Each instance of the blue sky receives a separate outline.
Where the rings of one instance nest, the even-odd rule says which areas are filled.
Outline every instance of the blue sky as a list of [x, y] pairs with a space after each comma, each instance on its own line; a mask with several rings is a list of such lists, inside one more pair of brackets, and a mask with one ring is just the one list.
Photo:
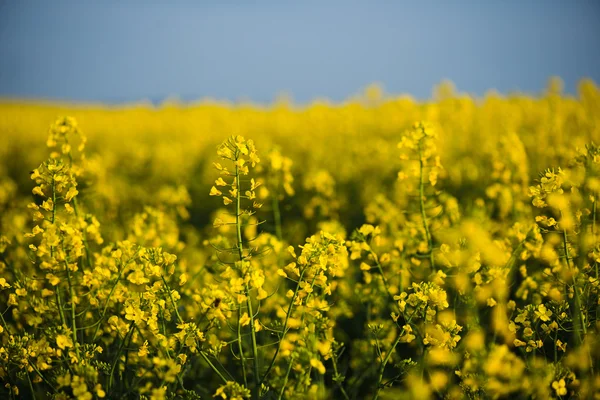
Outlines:
[[372, 82], [380, 82], [389, 94], [407, 93], [419, 98], [430, 97], [432, 86], [444, 79], [452, 79], [460, 91], [481, 95], [490, 88], [504, 93], [516, 90], [537, 93], [543, 89], [549, 76], [558, 75], [564, 79], [566, 90], [573, 93], [580, 78], [587, 76], [600, 83], [600, 1], [514, 0], [492, 1], [310, 1], [178, 1], [92, 0], [64, 1], [0, 0], [0, 97], [38, 98], [74, 101], [126, 102], [147, 99], [157, 101], [172, 94], [186, 100], [208, 97], [230, 100], [248, 99], [269, 103], [278, 93], [287, 92], [299, 103], [323, 96], [338, 101], [356, 93]]

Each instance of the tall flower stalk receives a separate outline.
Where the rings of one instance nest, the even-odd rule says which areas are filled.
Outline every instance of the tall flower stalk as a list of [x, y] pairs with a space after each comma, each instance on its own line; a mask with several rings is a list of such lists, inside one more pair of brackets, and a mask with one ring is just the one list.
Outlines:
[[[210, 191], [210, 195], [222, 197], [224, 206], [231, 206], [234, 211], [236, 236], [233, 251], [236, 257], [233, 270], [227, 269], [225, 276], [230, 277], [234, 280], [239, 302], [237, 338], [239, 353], [245, 384], [247, 384], [246, 367], [246, 359], [243, 347], [242, 327], [248, 325], [250, 330], [253, 377], [252, 397], [257, 400], [260, 396], [260, 386], [259, 355], [256, 336], [257, 328], [252, 297], [252, 290], [257, 288], [256, 301], [266, 298], [266, 293], [262, 286], [264, 279], [260, 270], [253, 267], [251, 262], [253, 249], [245, 249], [244, 239], [242, 232], [246, 219], [254, 214], [256, 209], [260, 208], [262, 204], [257, 202], [255, 190], [261, 185], [252, 178], [247, 180], [250, 169], [260, 162], [253, 141], [247, 140], [240, 136], [232, 136], [219, 146], [217, 153], [222, 159], [230, 162], [234, 165], [232, 171], [219, 163], [214, 163], [215, 167], [221, 174]], [[228, 193], [223, 193], [219, 188], [229, 188]], [[247, 312], [241, 313], [245, 305]], [[250, 207], [245, 208], [246, 204]]]

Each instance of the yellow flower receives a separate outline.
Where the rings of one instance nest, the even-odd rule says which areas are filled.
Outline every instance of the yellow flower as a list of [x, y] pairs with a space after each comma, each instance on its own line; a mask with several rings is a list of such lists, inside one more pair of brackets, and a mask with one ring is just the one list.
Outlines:
[[34, 195], [45, 196], [43, 192], [41, 187], [39, 186], [37, 186], [33, 188], [32, 192]]
[[150, 400], [164, 400], [166, 399], [166, 395], [167, 387], [163, 386], [164, 387], [152, 389], [151, 395], [150, 396]]
[[258, 289], [257, 300], [262, 300], [267, 298], [268, 296], [268, 292], [261, 287], [259, 288]]
[[257, 188], [261, 186], [262, 184], [262, 182], [258, 182], [253, 179], [255, 178], [252, 178], [251, 181], [251, 186], [250, 190], [253, 191]]
[[560, 379], [559, 381], [554, 381], [552, 384], [552, 388], [555, 389], [557, 395], [559, 396], [563, 396], [567, 394], [566, 384], [564, 379]]
[[71, 382], [71, 374], [67, 372], [65, 375], [61, 375], [56, 378], [57, 384], [58, 382], [59, 387], [70, 386]]
[[236, 382], [231, 381], [227, 381], [226, 383], [218, 388], [213, 397], [219, 397], [224, 400], [242, 400], [250, 398], [251, 394], [250, 390]]
[[79, 193], [77, 189], [75, 187], [71, 187], [68, 191], [65, 196], [65, 201], [69, 202]]
[[46, 274], [46, 278], [52, 286], [57, 286], [60, 282], [60, 278], [51, 273], [47, 273], [49, 274]]
[[143, 358], [147, 356], [149, 352], [148, 351], [148, 342], [147, 339], [139, 349], [138, 352], [138, 356]]
[[140, 285], [150, 282], [146, 277], [143, 271], [138, 269], [129, 274], [127, 278], [128, 281], [135, 284]]
[[321, 374], [325, 374], [326, 370], [325, 367], [321, 361], [317, 359], [313, 358], [311, 358], [310, 361], [310, 365], [314, 368]]
[[59, 348], [63, 350], [67, 348], [69, 348], [73, 347], [73, 343], [71, 338], [63, 334], [57, 335], [56, 342], [56, 343]]
[[239, 323], [241, 326], [245, 326], [249, 324], [250, 322], [251, 321], [249, 316], [248, 313], [244, 313], [240, 318]]
[[189, 275], [186, 273], [184, 273], [180, 275], [179, 280], [179, 285], [182, 286], [186, 284], [189, 278]]
[[102, 388], [101, 384], [96, 384], [96, 385], [94, 389], [96, 393], [96, 395], [100, 398], [104, 398], [106, 395], [106, 393]]
[[119, 249], [116, 250], [111, 252], [111, 257], [115, 259], [121, 259], [122, 255], [122, 251]]
[[542, 304], [541, 303], [535, 311], [535, 314], [540, 320], [545, 322], [549, 321], [551, 316], [552, 316], [552, 311], [549, 310]]
[[367, 236], [375, 231], [375, 227], [373, 225], [365, 224], [364, 225], [363, 224], [359, 230], [359, 231], [362, 235]]
[[219, 196], [223, 193], [214, 186], [212, 186], [209, 195], [212, 196]]
[[13, 293], [11, 293], [8, 298], [7, 305], [12, 306], [18, 306], [19, 302], [18, 304], [17, 296]]
[[37, 224], [32, 230], [32, 232], [30, 233], [25, 234], [25, 237], [33, 237], [40, 233], [43, 233], [44, 231], [44, 229], [40, 228]]
[[47, 211], [52, 211], [54, 207], [54, 204], [51, 198], [47, 200], [42, 203], [41, 209], [42, 208]]

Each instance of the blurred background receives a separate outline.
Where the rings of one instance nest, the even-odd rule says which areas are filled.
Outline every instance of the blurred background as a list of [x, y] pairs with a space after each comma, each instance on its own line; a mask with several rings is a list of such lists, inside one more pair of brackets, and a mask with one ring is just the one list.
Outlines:
[[210, 97], [221, 100], [269, 103], [283, 93], [300, 103], [323, 97], [337, 102], [356, 93], [370, 83], [377, 82], [390, 94], [407, 93], [419, 99], [429, 98], [433, 86], [444, 79], [453, 80], [459, 91], [480, 95], [493, 88], [504, 94], [515, 91], [539, 93], [554, 74], [563, 78], [566, 93], [574, 93], [579, 79], [587, 77], [600, 82], [600, 1], [397, 1], [303, 1], [299, 2], [265, 1], [68, 1], [0, 0], [0, 98], [119, 103], [143, 101], [158, 103], [171, 96], [186, 101]]

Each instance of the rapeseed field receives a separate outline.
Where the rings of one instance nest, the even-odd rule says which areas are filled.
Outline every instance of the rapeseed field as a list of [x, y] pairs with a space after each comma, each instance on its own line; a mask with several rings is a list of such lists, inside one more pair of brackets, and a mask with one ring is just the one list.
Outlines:
[[440, 85], [432, 101], [384, 96], [376, 85], [340, 105], [319, 100], [301, 107], [282, 100], [269, 106], [215, 102], [147, 104], [120, 106], [0, 102], [0, 394], [1, 398], [104, 399], [405, 399], [600, 398], [600, 210], [600, 90], [591, 81], [582, 81], [576, 96], [563, 95], [557, 79], [540, 96], [487, 94], [483, 99], [456, 93], [450, 84]]

